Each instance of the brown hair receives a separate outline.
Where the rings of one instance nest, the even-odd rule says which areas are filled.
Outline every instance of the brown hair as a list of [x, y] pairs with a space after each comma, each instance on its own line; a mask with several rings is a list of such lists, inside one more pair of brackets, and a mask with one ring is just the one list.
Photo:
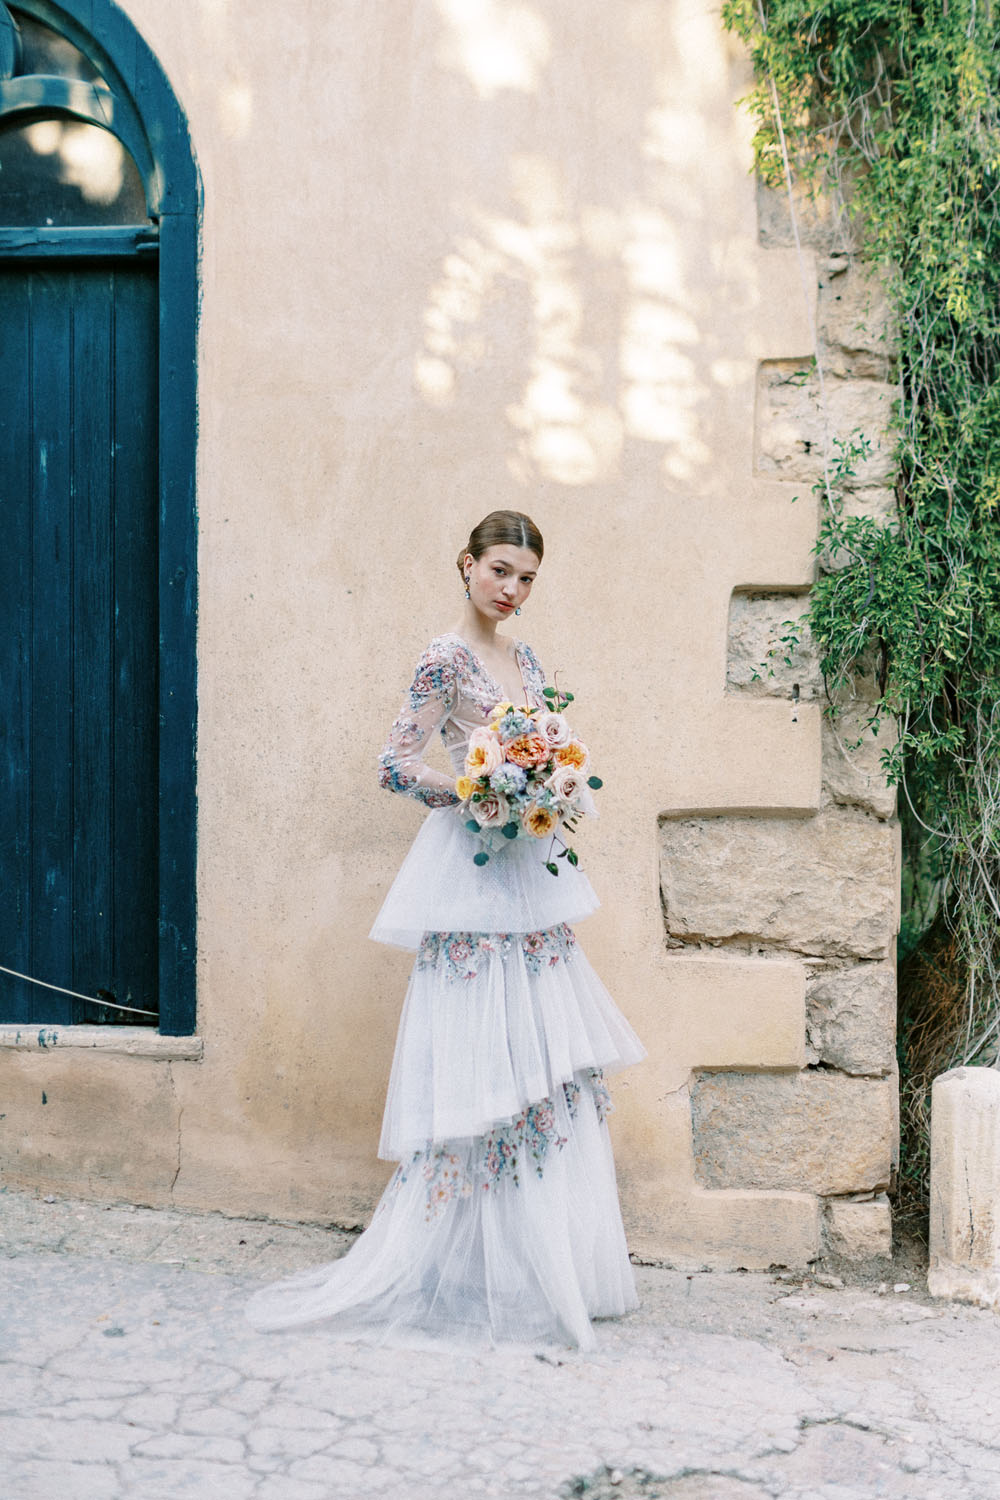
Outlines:
[[464, 558], [468, 553], [478, 560], [489, 547], [506, 544], [527, 548], [536, 553], [541, 563], [544, 546], [541, 534], [531, 518], [523, 513], [509, 510], [498, 510], [487, 515], [471, 532], [468, 542], [458, 554], [457, 566], [464, 579]]

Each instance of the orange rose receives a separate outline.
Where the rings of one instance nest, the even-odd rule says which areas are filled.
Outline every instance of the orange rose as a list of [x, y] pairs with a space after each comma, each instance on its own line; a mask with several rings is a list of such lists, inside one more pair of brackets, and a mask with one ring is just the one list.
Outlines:
[[549, 758], [550, 750], [548, 745], [541, 735], [531, 733], [518, 736], [505, 746], [505, 755], [506, 759], [523, 768], [544, 764]]
[[522, 824], [526, 832], [533, 837], [542, 838], [551, 833], [557, 822], [557, 816], [551, 809], [532, 804], [522, 813]]
[[554, 749], [554, 759], [557, 765], [568, 765], [573, 766], [582, 771], [586, 769], [589, 763], [589, 752], [586, 746], [580, 742], [575, 740], [564, 746]]

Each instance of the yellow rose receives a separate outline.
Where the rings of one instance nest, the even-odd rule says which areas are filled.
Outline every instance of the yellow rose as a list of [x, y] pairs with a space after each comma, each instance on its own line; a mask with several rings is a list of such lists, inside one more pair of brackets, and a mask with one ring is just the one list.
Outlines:
[[455, 789], [460, 800], [465, 801], [469, 799], [475, 789], [475, 781], [471, 778], [467, 776], [462, 776], [457, 779]]
[[586, 746], [580, 742], [574, 740], [568, 744], [556, 749], [554, 753], [554, 759], [557, 765], [572, 765], [582, 772], [587, 769], [589, 762], [589, 752]]
[[503, 748], [497, 735], [487, 728], [473, 730], [470, 736], [468, 750], [465, 760], [465, 773], [476, 778], [489, 775], [502, 764], [504, 757]]
[[490, 729], [495, 728], [505, 713], [514, 707], [514, 704], [508, 700], [497, 703], [494, 707], [492, 711], [490, 723]]
[[556, 815], [551, 809], [532, 804], [522, 813], [522, 824], [528, 834], [536, 838], [542, 838], [551, 833], [557, 821]]

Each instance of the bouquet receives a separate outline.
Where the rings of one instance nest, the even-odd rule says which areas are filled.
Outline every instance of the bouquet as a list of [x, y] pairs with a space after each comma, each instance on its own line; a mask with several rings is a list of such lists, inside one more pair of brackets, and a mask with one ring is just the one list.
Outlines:
[[456, 781], [456, 793], [471, 815], [465, 827], [480, 835], [480, 847], [473, 857], [475, 864], [484, 865], [501, 840], [552, 837], [546, 868], [553, 875], [560, 873], [552, 853], [556, 841], [562, 845], [557, 858], [565, 858], [574, 868], [579, 863], [575, 851], [562, 839], [560, 831], [574, 832], [579, 815], [597, 816], [591, 790], [601, 788], [601, 779], [589, 774], [589, 751], [574, 735], [563, 711], [575, 695], [552, 687], [544, 688], [545, 704], [535, 709], [505, 701], [494, 705], [488, 726], [472, 731], [465, 761], [465, 774]]

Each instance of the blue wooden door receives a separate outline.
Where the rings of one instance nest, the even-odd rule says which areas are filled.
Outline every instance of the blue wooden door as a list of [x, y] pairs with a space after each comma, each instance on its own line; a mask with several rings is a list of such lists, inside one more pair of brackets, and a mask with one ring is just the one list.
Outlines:
[[[157, 267], [134, 256], [127, 260], [0, 261], [0, 964], [64, 987], [153, 1011], [157, 1010], [158, 915], [157, 350]], [[110, 1014], [0, 975], [0, 1019], [64, 1024], [109, 1019]]]

